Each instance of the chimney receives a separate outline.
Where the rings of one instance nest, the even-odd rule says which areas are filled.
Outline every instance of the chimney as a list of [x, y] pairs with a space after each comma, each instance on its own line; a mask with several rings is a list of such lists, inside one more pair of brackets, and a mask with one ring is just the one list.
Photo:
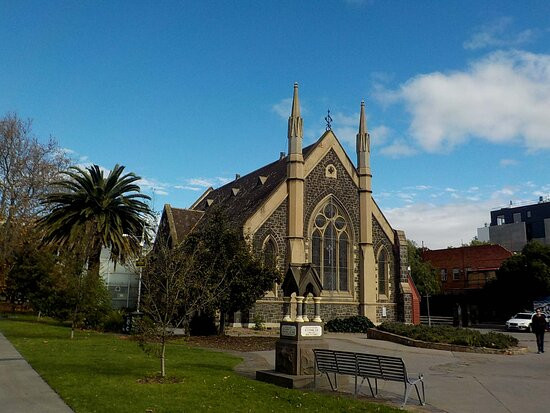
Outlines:
[[240, 174], [236, 174], [235, 176], [235, 180], [236, 180], [240, 179], [241, 175]]
[[280, 152], [280, 156], [279, 160], [280, 160], [284, 159], [286, 155], [285, 152]]

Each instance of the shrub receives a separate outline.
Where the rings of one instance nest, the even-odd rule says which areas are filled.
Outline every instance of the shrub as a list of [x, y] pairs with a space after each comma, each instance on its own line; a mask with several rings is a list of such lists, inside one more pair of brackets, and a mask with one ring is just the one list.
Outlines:
[[265, 325], [263, 319], [260, 315], [256, 314], [253, 319], [254, 325], [254, 330], [262, 331], [265, 330]]
[[385, 322], [378, 326], [380, 330], [422, 341], [438, 343], [443, 343], [468, 346], [501, 349], [512, 347], [518, 345], [518, 340], [512, 336], [500, 333], [492, 332], [484, 334], [478, 331], [464, 328], [458, 328], [450, 326], [435, 326], [431, 327], [422, 325], [406, 325], [401, 323]]
[[103, 331], [121, 333], [124, 323], [124, 312], [120, 310], [111, 310], [106, 316], [103, 321], [102, 325]]
[[325, 325], [325, 329], [330, 332], [337, 332], [360, 333], [365, 333], [369, 328], [373, 328], [374, 324], [367, 317], [361, 316], [352, 316], [344, 319], [338, 318], [328, 321]]

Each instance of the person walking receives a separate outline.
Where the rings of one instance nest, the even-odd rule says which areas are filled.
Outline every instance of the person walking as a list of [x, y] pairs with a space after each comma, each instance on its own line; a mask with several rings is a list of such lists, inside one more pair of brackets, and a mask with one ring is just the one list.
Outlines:
[[532, 331], [535, 332], [538, 351], [537, 354], [544, 353], [544, 335], [546, 328], [547, 324], [545, 315], [542, 312], [541, 308], [537, 308], [535, 314], [532, 318], [532, 324], [531, 322]]

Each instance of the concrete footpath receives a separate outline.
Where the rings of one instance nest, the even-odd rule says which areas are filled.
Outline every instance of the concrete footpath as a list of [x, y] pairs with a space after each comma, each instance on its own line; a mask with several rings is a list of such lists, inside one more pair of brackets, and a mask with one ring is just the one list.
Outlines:
[[0, 412], [13, 413], [72, 413], [72, 411], [23, 358], [20, 354], [4, 336], [0, 332]]
[[[425, 382], [427, 407], [420, 407], [414, 389], [408, 401], [405, 409], [416, 411], [462, 413], [479, 413], [483, 412], [498, 413], [533, 413], [550, 412], [550, 350], [543, 354], [536, 354], [535, 334], [525, 333], [512, 334], [520, 340], [520, 346], [528, 347], [529, 353], [520, 355], [494, 355], [454, 352], [409, 347], [394, 343], [368, 339], [362, 334], [327, 334], [325, 337], [331, 349], [348, 351], [363, 352], [403, 357], [409, 376], [423, 373]], [[274, 351], [257, 352], [237, 369], [252, 376], [254, 369], [274, 368]], [[398, 405], [402, 402], [403, 384], [379, 381], [380, 400]], [[367, 399], [372, 400], [367, 382], [361, 387], [361, 395]], [[352, 379], [342, 390], [353, 393]], [[546, 334], [546, 345], [549, 345], [550, 334]]]

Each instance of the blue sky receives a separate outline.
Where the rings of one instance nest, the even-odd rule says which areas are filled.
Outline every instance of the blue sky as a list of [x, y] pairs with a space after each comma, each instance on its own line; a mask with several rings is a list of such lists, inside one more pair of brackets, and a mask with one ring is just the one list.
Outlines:
[[324, 131], [324, 117], [330, 108], [334, 130], [353, 160], [360, 101], [365, 98], [372, 149], [373, 188], [375, 199], [395, 228], [405, 229], [407, 237], [434, 249], [470, 241], [489, 216], [491, 208], [550, 196], [550, 2], [544, 1], [258, 1], [42, 1], [0, 0], [0, 116], [10, 112], [32, 119], [34, 132], [40, 140], [53, 135], [77, 164], [96, 163], [109, 170], [117, 162], [143, 177], [142, 188], [154, 197], [154, 208], [160, 210], [165, 203], [187, 208], [210, 184], [215, 187], [276, 159], [287, 148], [286, 131], [293, 82], [299, 82], [306, 145], [315, 141]]

